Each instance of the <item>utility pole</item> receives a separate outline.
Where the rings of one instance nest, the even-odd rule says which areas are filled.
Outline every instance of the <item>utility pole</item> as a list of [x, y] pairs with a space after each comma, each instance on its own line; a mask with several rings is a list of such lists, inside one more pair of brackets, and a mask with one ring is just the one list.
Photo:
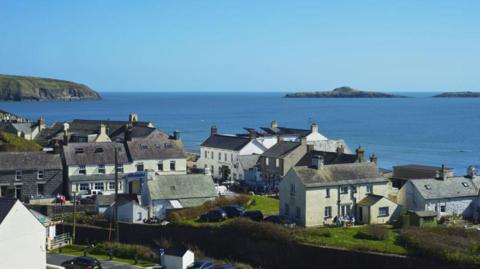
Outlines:
[[76, 197], [76, 191], [73, 191], [73, 226], [72, 237], [72, 241], [73, 245], [75, 243], [76, 231], [76, 202], [77, 204]]
[[117, 204], [118, 198], [118, 149], [115, 145], [114, 151], [115, 167], [115, 196], [114, 211], [115, 231], [115, 241], [118, 242], [119, 242], [119, 234], [118, 215], [118, 202]]

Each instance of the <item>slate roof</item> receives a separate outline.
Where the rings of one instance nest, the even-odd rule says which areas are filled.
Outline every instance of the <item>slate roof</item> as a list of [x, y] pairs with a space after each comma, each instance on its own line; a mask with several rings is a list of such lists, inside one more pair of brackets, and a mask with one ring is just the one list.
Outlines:
[[262, 156], [267, 157], [277, 158], [281, 158], [285, 156], [292, 151], [298, 147], [301, 146], [301, 142], [281, 141], [274, 145], [269, 149], [262, 154]]
[[472, 180], [467, 177], [451, 177], [444, 180], [436, 179], [422, 179], [408, 180], [418, 191], [424, 199], [438, 199], [449, 198], [464, 197], [477, 196], [479, 193], [479, 191]]
[[[401, 165], [393, 166], [393, 168], [404, 168], [419, 169], [423, 170], [434, 171], [432, 172], [438, 171], [442, 169], [442, 167], [434, 166], [423, 165], [415, 164], [407, 164], [405, 165]], [[452, 168], [445, 167], [446, 170], [452, 170]]]
[[340, 164], [353, 163], [357, 162], [357, 156], [354, 154], [344, 154], [346, 153], [339, 154], [335, 152], [317, 151], [313, 151], [307, 152], [300, 160], [296, 165], [297, 166], [311, 166], [312, 162], [312, 157], [315, 156], [323, 156], [325, 165], [336, 164]]
[[[149, 137], [155, 133], [158, 132], [160, 133], [168, 139], [168, 135], [161, 133], [158, 129], [144, 126], [134, 126], [131, 128], [131, 132], [130, 137], [133, 139], [141, 138], [145, 138]], [[122, 142], [125, 141], [125, 132], [127, 128], [126, 126], [123, 126], [110, 133], [109, 135], [112, 141]]]
[[181, 257], [183, 257], [188, 250], [188, 248], [170, 248], [166, 250], [165, 251], [165, 255]]
[[357, 204], [363, 206], [370, 206], [375, 204], [379, 201], [384, 198], [383, 196], [372, 194], [368, 194], [368, 195], [358, 202]]
[[0, 152], [0, 171], [23, 170], [50, 169], [62, 169], [62, 165], [61, 158], [59, 154], [53, 154], [39, 151], [37, 152]]
[[[106, 165], [115, 163], [115, 157], [114, 148], [117, 147], [118, 149], [118, 162], [121, 164], [128, 163], [129, 161], [128, 157], [123, 144], [119, 143], [111, 142], [101, 142], [97, 143], [70, 143], [62, 147], [65, 160], [67, 166], [74, 165], [95, 165], [102, 164]], [[83, 153], [77, 153], [78, 149], [83, 149]]]
[[[73, 175], [69, 176], [69, 181], [72, 182], [91, 181], [98, 181], [109, 180], [113, 180], [115, 179], [115, 175], [113, 174], [92, 174], [88, 175]], [[119, 173], [118, 176], [119, 180], [123, 180], [123, 178], [125, 174]]]
[[261, 129], [265, 131], [267, 134], [274, 135], [296, 135], [304, 137], [311, 133], [311, 130], [309, 129], [299, 129], [284, 127], [271, 128], [269, 127], [261, 127]]
[[163, 159], [176, 158], [185, 158], [186, 156], [185, 152], [182, 146], [180, 141], [169, 139], [160, 138], [156, 138], [148, 139], [137, 139], [130, 141], [126, 141], [129, 157], [133, 160]]
[[252, 154], [254, 155], [239, 155], [238, 158], [240, 164], [242, 168], [247, 170], [256, 166], [260, 155], [256, 154]]
[[169, 200], [209, 198], [216, 197], [217, 193], [213, 181], [211, 177], [203, 174], [187, 174], [185, 175], [155, 175], [152, 179], [147, 181], [147, 185], [151, 200]]
[[8, 199], [4, 198], [0, 198], [0, 224], [1, 224], [12, 208], [16, 202], [16, 200]]
[[293, 172], [295, 172], [303, 184], [307, 187], [329, 186], [334, 185], [353, 184], [364, 183], [385, 182], [387, 181], [380, 173], [375, 164], [371, 163], [355, 163], [351, 164], [342, 164], [326, 165], [319, 169], [311, 168], [304, 166], [293, 167]]
[[435, 217], [437, 216], [437, 212], [431, 211], [409, 211], [407, 212], [412, 213], [418, 216], [419, 217]]
[[115, 195], [111, 194], [113, 195], [97, 195], [95, 198], [95, 203], [96, 205], [101, 207], [104, 206], [110, 206], [115, 200]]
[[28, 122], [26, 123], [12, 123], [12, 126], [18, 131], [16, 132], [21, 132], [25, 134], [31, 134], [32, 132], [32, 123], [28, 123]]
[[217, 135], [212, 135], [200, 145], [203, 147], [207, 147], [223, 149], [235, 151], [239, 151], [240, 150], [250, 142], [250, 139], [246, 137], [229, 135], [225, 135], [215, 134]]

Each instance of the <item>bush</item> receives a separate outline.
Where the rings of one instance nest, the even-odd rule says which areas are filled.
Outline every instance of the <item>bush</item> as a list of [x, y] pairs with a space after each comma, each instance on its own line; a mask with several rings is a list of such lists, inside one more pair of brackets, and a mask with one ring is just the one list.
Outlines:
[[238, 218], [223, 226], [223, 230], [224, 229], [228, 231], [233, 234], [237, 234], [241, 238], [243, 237], [253, 239], [251, 238], [263, 240], [289, 242], [295, 240], [294, 234], [295, 230], [287, 228], [282, 225], [272, 223], [268, 222], [255, 222], [248, 219], [242, 218]]
[[167, 220], [174, 223], [178, 223], [185, 220], [190, 220], [197, 219], [201, 215], [211, 210], [219, 208], [228, 205], [234, 205], [232, 204], [240, 205], [245, 207], [251, 202], [252, 198], [246, 195], [237, 195], [230, 197], [219, 197], [214, 200], [205, 202], [204, 204], [200, 206], [169, 211], [167, 214]]
[[104, 242], [96, 245], [89, 252], [93, 254], [100, 255], [108, 255], [110, 251], [112, 251], [112, 255], [119, 258], [130, 259], [134, 259], [136, 255], [138, 259], [149, 261], [158, 261], [158, 255], [149, 248], [144, 246], [138, 245], [123, 244], [119, 243]]
[[[76, 213], [75, 216], [75, 222], [78, 224], [85, 224], [94, 225], [97, 221], [101, 220], [105, 220], [103, 215], [101, 214], [90, 214], [80, 213]], [[73, 213], [64, 216], [64, 221], [68, 223], [73, 223]]]
[[388, 237], [389, 231], [387, 227], [383, 225], [369, 225], [359, 230], [355, 236], [355, 237], [360, 239], [377, 240], [386, 240]]

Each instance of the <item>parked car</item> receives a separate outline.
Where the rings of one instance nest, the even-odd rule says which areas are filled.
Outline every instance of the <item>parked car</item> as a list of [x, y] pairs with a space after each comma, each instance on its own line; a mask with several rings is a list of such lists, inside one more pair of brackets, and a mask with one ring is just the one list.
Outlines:
[[219, 222], [224, 221], [227, 217], [227, 215], [224, 210], [218, 209], [214, 210], [212, 210], [200, 216], [200, 221], [205, 222]]
[[244, 208], [238, 205], [227, 205], [229, 206], [225, 206], [221, 209], [226, 213], [228, 218], [239, 217], [242, 215], [245, 210]]
[[257, 210], [253, 210], [251, 211], [247, 211], [243, 212], [242, 216], [241, 217], [247, 218], [253, 221], [262, 221], [264, 218], [263, 213], [261, 211]]
[[73, 259], [65, 261], [60, 265], [66, 269], [102, 269], [101, 263], [96, 259], [91, 257], [85, 256], [81, 256], [83, 257], [77, 257]]
[[217, 265], [212, 268], [213, 269], [236, 269], [236, 267], [230, 264], [224, 264], [222, 265]]
[[86, 198], [82, 198], [79, 200], [80, 204], [84, 205], [85, 204], [95, 204], [95, 197], [84, 197]]
[[144, 219], [143, 221], [144, 223], [149, 224], [158, 224], [160, 223], [160, 219], [156, 217], [151, 217], [147, 219]]
[[212, 260], [206, 259], [204, 260], [195, 261], [193, 264], [194, 265], [189, 266], [188, 269], [212, 269], [214, 266], [214, 262]]
[[272, 215], [267, 217], [263, 220], [265, 221], [277, 224], [281, 224], [285, 226], [286, 227], [293, 228], [297, 224], [287, 217], [279, 215]]

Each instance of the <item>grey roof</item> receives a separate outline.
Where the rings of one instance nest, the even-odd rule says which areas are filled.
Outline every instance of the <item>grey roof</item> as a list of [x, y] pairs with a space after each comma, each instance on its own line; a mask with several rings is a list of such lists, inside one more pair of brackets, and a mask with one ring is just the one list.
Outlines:
[[304, 166], [299, 166], [292, 168], [302, 182], [307, 187], [312, 187], [336, 185], [351, 184], [366, 183], [385, 182], [387, 181], [380, 173], [375, 164], [371, 163], [354, 163], [352, 164], [342, 164], [326, 165], [319, 169], [311, 168]]
[[250, 139], [246, 137], [240, 136], [226, 135], [214, 134], [216, 135], [212, 135], [200, 145], [203, 147], [207, 147], [223, 149], [238, 151], [240, 150], [250, 142]]
[[8, 199], [4, 198], [0, 198], [0, 224], [1, 224], [12, 208], [16, 202], [16, 200]]
[[476, 196], [480, 193], [477, 188], [470, 178], [466, 177], [451, 177], [444, 180], [436, 179], [422, 179], [408, 180], [419, 192], [424, 199], [437, 199], [450, 198], [463, 197]]
[[355, 154], [344, 154], [346, 153], [339, 154], [335, 152], [317, 151], [313, 151], [307, 152], [302, 158], [296, 165], [297, 166], [310, 166], [312, 162], [312, 158], [315, 156], [322, 156], [324, 159], [324, 164], [328, 165], [333, 164], [338, 164], [353, 163], [357, 162], [358, 158]]
[[31, 134], [32, 132], [32, 123], [28, 123], [28, 122], [26, 123], [12, 123], [12, 126], [18, 131], [16, 132], [21, 132], [25, 134]]
[[262, 156], [267, 157], [277, 158], [281, 158], [285, 156], [293, 150], [302, 145], [301, 144], [300, 142], [282, 141], [280, 141], [263, 153]]
[[[92, 174], [88, 175], [73, 175], [69, 176], [70, 183], [71, 182], [92, 181], [114, 180], [115, 179], [115, 175], [113, 174]], [[123, 180], [124, 174], [119, 173], [118, 176], [119, 180]]]
[[129, 155], [132, 160], [164, 159], [173, 158], [185, 158], [186, 156], [182, 145], [180, 141], [159, 137], [154, 138], [140, 139], [136, 139], [131, 141], [127, 141], [127, 150]]
[[[119, 148], [118, 149], [118, 162], [121, 164], [130, 162], [125, 150], [124, 145], [120, 143], [110, 142], [101, 142], [97, 143], [70, 143], [62, 147], [65, 160], [67, 166], [76, 165], [115, 164], [115, 147]], [[76, 153], [82, 148], [83, 153]]]
[[419, 217], [435, 217], [437, 216], [437, 212], [431, 211], [409, 211], [407, 212], [412, 213], [418, 216]]
[[368, 195], [358, 202], [357, 204], [363, 206], [369, 206], [373, 205], [385, 197], [382, 196], [373, 194], [368, 194]]
[[147, 181], [147, 185], [150, 195], [150, 199], [155, 200], [190, 199], [209, 198], [216, 197], [217, 193], [213, 181], [211, 177], [203, 174], [186, 174], [184, 175], [155, 175], [153, 179]]
[[[404, 165], [401, 165], [393, 166], [393, 168], [403, 168], [416, 169], [423, 170], [434, 171], [432, 172], [438, 171], [442, 169], [442, 167], [425, 165], [413, 164], [408, 164]], [[445, 169], [450, 170], [452, 170], [452, 168], [445, 167]]]
[[4, 171], [19, 170], [25, 170], [48, 169], [62, 169], [62, 165], [61, 158], [59, 154], [53, 154], [39, 151], [37, 152], [0, 152], [0, 170]]
[[242, 168], [247, 170], [256, 166], [257, 163], [260, 156], [261, 155], [255, 154], [251, 155], [239, 155], [238, 158], [240, 164]]
[[111, 194], [112, 195], [97, 195], [95, 198], [95, 203], [96, 205], [101, 207], [104, 206], [110, 206], [115, 200], [115, 195]]
[[[146, 138], [151, 136], [158, 132], [158, 134], [162, 135], [167, 138], [169, 136], [159, 131], [158, 129], [145, 126], [133, 126], [130, 131], [130, 137], [133, 139], [142, 138]], [[126, 126], [122, 126], [113, 132], [109, 134], [109, 136], [112, 140], [113, 141], [125, 141], [125, 133], [127, 129], [127, 127]]]
[[311, 130], [309, 129], [299, 129], [284, 127], [271, 128], [269, 127], [261, 127], [261, 129], [265, 131], [267, 134], [274, 135], [287, 135], [306, 136], [311, 133]]

